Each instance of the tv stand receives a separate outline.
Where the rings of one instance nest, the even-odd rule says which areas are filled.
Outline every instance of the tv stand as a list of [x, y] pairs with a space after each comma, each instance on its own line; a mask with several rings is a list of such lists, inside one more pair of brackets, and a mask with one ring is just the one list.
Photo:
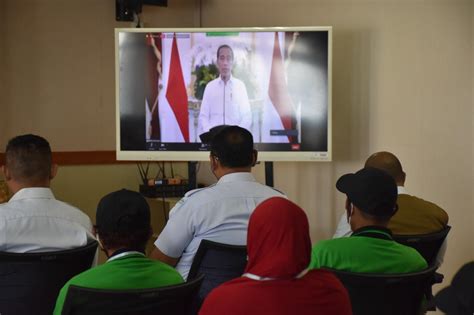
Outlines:
[[265, 164], [265, 183], [267, 186], [274, 187], [274, 183], [273, 168], [273, 162], [269, 161], [266, 161]]
[[187, 191], [192, 190], [197, 188], [197, 175], [196, 173], [197, 161], [189, 161], [188, 164], [188, 187]]

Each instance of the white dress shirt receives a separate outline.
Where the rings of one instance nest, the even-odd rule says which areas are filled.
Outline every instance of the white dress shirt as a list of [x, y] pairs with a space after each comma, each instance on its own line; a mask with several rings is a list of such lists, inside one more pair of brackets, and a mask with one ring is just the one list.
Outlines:
[[202, 189], [194, 190], [187, 193], [170, 212], [169, 220], [154, 245], [167, 256], [176, 258], [181, 257], [176, 268], [186, 280], [193, 260], [202, 239], [207, 239], [217, 242], [235, 245], [246, 245], [248, 221], [251, 214], [259, 203], [273, 196], [285, 196], [280, 192], [257, 182], [250, 172], [241, 173], [233, 173], [223, 176], [215, 185]]
[[199, 114], [199, 119], [200, 133], [206, 132], [213, 127], [219, 125], [238, 125], [250, 131], [252, 120], [252, 114], [245, 85], [242, 81], [231, 76], [229, 80], [225, 82], [219, 77], [209, 82], [206, 86], [203, 97]]
[[87, 244], [88, 240], [93, 239], [91, 222], [88, 216], [78, 209], [70, 205], [55, 199], [52, 191], [48, 188], [24, 188], [19, 191], [6, 203], [0, 205], [0, 251], [14, 252], [18, 253], [29, 252], [44, 252], [55, 251], [83, 246]]

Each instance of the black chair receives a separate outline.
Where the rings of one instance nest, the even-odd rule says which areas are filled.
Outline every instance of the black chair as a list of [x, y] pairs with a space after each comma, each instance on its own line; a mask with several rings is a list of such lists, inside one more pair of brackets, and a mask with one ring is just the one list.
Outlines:
[[205, 298], [211, 290], [225, 282], [241, 276], [245, 269], [247, 262], [247, 251], [246, 246], [241, 246], [224, 244], [207, 240], [202, 240], [195, 256], [188, 276], [188, 280], [193, 279], [199, 274], [203, 274], [205, 277], [199, 292], [195, 307], [195, 311], [197, 311]]
[[[399, 243], [416, 249], [425, 259], [430, 266], [434, 266], [437, 265], [436, 259], [439, 251], [451, 228], [450, 226], [446, 226], [446, 228], [438, 232], [428, 234], [416, 235], [393, 235], [393, 239]], [[426, 310], [434, 311], [436, 309], [434, 302], [432, 290], [432, 285], [442, 283], [445, 275], [435, 272], [430, 282], [431, 283], [428, 289], [426, 290], [425, 295], [427, 302], [425, 306]]]
[[348, 291], [351, 300], [353, 315], [419, 315], [422, 307], [423, 298], [426, 288], [430, 286], [430, 281], [437, 267], [434, 266], [420, 272], [404, 274], [377, 274], [357, 273], [328, 269], [338, 277]]
[[448, 234], [451, 228], [450, 226], [446, 226], [446, 228], [438, 232], [428, 234], [420, 235], [393, 235], [393, 239], [399, 243], [413, 248], [417, 250], [425, 259], [430, 266], [435, 265], [437, 255], [441, 246]]
[[73, 285], [69, 287], [61, 315], [106, 315], [110, 314], [131, 315], [185, 315], [189, 314], [192, 303], [197, 294], [204, 277], [205, 276], [201, 275], [193, 280], [183, 284], [147, 289], [116, 290], [96, 289], [86, 288]]
[[78, 248], [54, 252], [38, 253], [16, 253], [0, 252], [0, 313], [3, 315], [9, 315], [52, 314], [58, 294], [63, 285], [72, 277], [90, 268], [93, 262], [97, 247], [97, 242], [93, 241], [85, 246]]

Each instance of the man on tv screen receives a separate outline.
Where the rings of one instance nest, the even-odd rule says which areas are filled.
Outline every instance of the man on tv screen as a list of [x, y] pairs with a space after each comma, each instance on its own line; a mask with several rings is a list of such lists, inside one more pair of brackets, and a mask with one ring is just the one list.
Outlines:
[[201, 133], [207, 132], [213, 127], [219, 125], [238, 125], [250, 131], [252, 120], [252, 114], [246, 88], [242, 81], [232, 76], [232, 70], [234, 62], [234, 54], [232, 48], [228, 45], [221, 45], [217, 50], [217, 67], [219, 71], [219, 77], [209, 82], [206, 86], [203, 97], [199, 114], [199, 124]]

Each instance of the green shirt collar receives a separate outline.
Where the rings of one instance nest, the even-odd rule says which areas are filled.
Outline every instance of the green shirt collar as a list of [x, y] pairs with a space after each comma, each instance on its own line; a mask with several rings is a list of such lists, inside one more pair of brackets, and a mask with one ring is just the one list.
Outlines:
[[360, 236], [376, 238], [388, 240], [393, 240], [391, 230], [387, 228], [379, 226], [365, 226], [353, 232], [351, 236]]

